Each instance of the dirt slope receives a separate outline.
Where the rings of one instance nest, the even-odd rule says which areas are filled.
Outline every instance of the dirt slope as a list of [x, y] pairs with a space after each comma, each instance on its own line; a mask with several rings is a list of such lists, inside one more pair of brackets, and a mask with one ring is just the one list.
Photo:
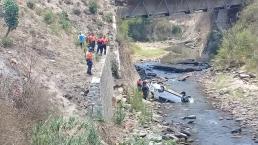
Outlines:
[[[89, 10], [89, 1], [81, 0], [62, 0], [56, 1], [44, 0], [40, 0], [35, 3], [34, 9], [28, 8], [25, 1], [19, 1], [20, 13], [19, 25], [16, 30], [10, 33], [10, 38], [15, 42], [10, 48], [4, 48], [1, 44], [0, 49], [0, 72], [1, 84], [4, 78], [15, 80], [18, 82], [23, 82], [31, 78], [41, 85], [39, 86], [50, 93], [49, 98], [53, 105], [58, 107], [60, 111], [66, 115], [78, 115], [86, 113], [80, 110], [87, 106], [87, 101], [85, 98], [86, 91], [91, 77], [86, 75], [86, 65], [83, 50], [76, 46], [75, 43], [79, 32], [87, 33], [92, 32], [99, 34], [105, 34], [111, 30], [112, 30], [112, 26], [103, 20], [103, 15], [109, 12], [113, 12], [112, 8], [109, 1], [98, 1], [99, 6], [97, 14], [91, 14]], [[58, 17], [58, 13], [64, 11], [68, 14], [72, 27], [69, 31], [66, 31], [59, 26], [58, 22], [55, 24], [47, 25], [44, 21], [45, 13], [49, 10], [53, 11], [55, 18]], [[1, 38], [5, 35], [6, 29], [3, 18], [1, 18], [0, 23]], [[14, 117], [15, 112], [5, 118], [2, 117], [9, 114], [1, 114], [1, 121], [7, 122]], [[0, 96], [1, 102], [10, 102], [11, 98], [4, 96]], [[0, 104], [2, 108], [9, 108], [5, 106], [10, 104]], [[19, 126], [13, 130], [19, 132]], [[17, 109], [11, 103], [11, 108]], [[20, 120], [16, 120], [16, 124], [19, 124]], [[92, 71], [98, 71], [97, 67]]]

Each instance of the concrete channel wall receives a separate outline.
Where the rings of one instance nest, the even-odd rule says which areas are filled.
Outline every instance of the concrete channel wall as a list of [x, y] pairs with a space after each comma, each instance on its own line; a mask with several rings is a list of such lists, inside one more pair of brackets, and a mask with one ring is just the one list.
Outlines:
[[110, 121], [113, 115], [112, 110], [112, 105], [113, 89], [114, 81], [112, 76], [111, 65], [111, 52], [107, 52], [107, 56], [101, 56], [95, 66], [96, 69], [97, 67], [99, 71], [95, 72], [93, 75], [89, 89], [89, 92], [87, 96], [90, 103], [90, 107], [88, 107], [88, 113], [93, 116], [91, 117], [98, 118], [103, 117], [106, 121]]

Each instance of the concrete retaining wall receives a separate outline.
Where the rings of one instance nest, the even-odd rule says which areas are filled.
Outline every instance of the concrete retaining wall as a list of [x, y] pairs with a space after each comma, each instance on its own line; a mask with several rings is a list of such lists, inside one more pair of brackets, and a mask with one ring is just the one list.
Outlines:
[[92, 79], [91, 84], [89, 88], [89, 92], [87, 96], [91, 107], [88, 107], [88, 113], [94, 117], [98, 117], [96, 118], [103, 117], [106, 121], [110, 121], [113, 115], [112, 110], [112, 106], [113, 88], [114, 82], [111, 70], [111, 66], [110, 62], [111, 58], [111, 53], [107, 51], [107, 55], [100, 58], [99, 62], [96, 63], [95, 68], [96, 68], [101, 71], [98, 71], [93, 74], [94, 76]]

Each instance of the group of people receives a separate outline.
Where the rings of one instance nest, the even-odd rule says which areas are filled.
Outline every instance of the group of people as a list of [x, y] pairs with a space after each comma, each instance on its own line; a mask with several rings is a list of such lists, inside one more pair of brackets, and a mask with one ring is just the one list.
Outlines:
[[[94, 52], [95, 52], [101, 56], [102, 56], [102, 54], [106, 55], [107, 49], [107, 44], [109, 43], [109, 39], [104, 35], [101, 35], [98, 39], [94, 33], [90, 33], [87, 37], [85, 34], [81, 33], [80, 32], [78, 37], [81, 49], [84, 49], [84, 51], [88, 68], [87, 69], [87, 74], [92, 75], [92, 71], [93, 61]], [[95, 51], [95, 48], [97, 48], [97, 51]], [[88, 49], [85, 49], [86, 48]]]
[[137, 82], [137, 85], [138, 91], [142, 91], [143, 97], [146, 101], [149, 95], [149, 88], [147, 84], [147, 82], [145, 79], [144, 81], [141, 79], [140, 78]]

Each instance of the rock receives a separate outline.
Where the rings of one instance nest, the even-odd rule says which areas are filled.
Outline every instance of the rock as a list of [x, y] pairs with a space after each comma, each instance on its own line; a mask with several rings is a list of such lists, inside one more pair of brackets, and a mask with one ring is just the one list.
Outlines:
[[171, 139], [177, 142], [179, 140], [178, 137], [177, 137], [173, 134], [166, 134], [161, 137], [165, 140], [171, 140]]
[[189, 75], [188, 75], [178, 78], [178, 81], [187, 81], [185, 80], [191, 76]]
[[118, 92], [121, 93], [123, 93], [124, 90], [121, 86], [119, 89], [118, 87]]
[[173, 128], [167, 128], [166, 131], [172, 133], [170, 132], [175, 132]]
[[72, 5], [73, 4], [72, 0], [64, 0], [64, 3], [70, 5]]
[[70, 94], [66, 94], [63, 96], [69, 100], [71, 100], [73, 98]]
[[82, 13], [81, 12], [79, 9], [73, 9], [73, 13], [78, 16]]
[[157, 134], [148, 134], [147, 137], [148, 140], [152, 140], [153, 141], [158, 142], [162, 141], [162, 136]]
[[182, 130], [181, 133], [182, 133], [188, 136], [188, 137], [192, 135], [191, 134], [190, 132], [186, 130]]
[[152, 77], [156, 77], [158, 75], [155, 73], [150, 72], [145, 75]]
[[153, 121], [156, 122], [161, 122], [162, 118], [163, 117], [157, 114], [153, 114]]
[[242, 132], [242, 128], [238, 128], [233, 130], [230, 132], [233, 134], [240, 134]]
[[174, 135], [178, 138], [184, 138], [186, 141], [188, 137], [186, 134], [182, 133], [177, 133]]
[[162, 125], [167, 126], [169, 126], [169, 123], [165, 121], [164, 122], [163, 120]]
[[190, 121], [188, 121], [187, 124], [192, 124], [196, 123], [192, 120]]
[[147, 133], [147, 131], [141, 130], [138, 134], [139, 137], [146, 137]]
[[11, 61], [11, 63], [16, 65], [17, 64], [17, 60], [13, 58], [9, 61]]
[[80, 95], [83, 96], [86, 94], [84, 92], [80, 92]]
[[234, 121], [239, 122], [241, 122], [245, 119], [243, 118], [238, 118]]
[[183, 118], [183, 120], [190, 119], [196, 119], [196, 116], [194, 115], [189, 115], [191, 116], [187, 116]]

